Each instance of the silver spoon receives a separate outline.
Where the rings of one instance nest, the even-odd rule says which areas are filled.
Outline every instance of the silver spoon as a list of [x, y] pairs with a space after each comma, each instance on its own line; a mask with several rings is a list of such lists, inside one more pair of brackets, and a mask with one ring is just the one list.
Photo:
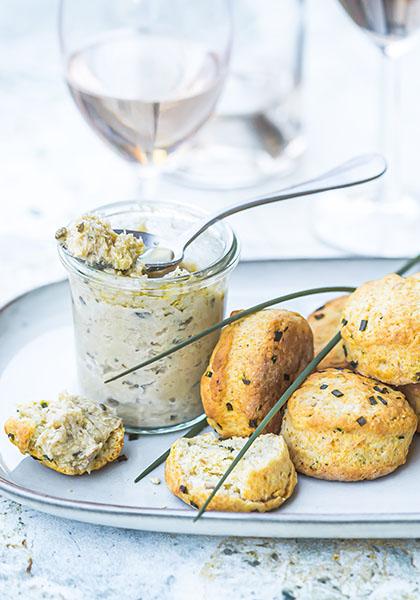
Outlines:
[[383, 175], [387, 168], [386, 161], [380, 154], [368, 154], [358, 156], [317, 177], [267, 196], [263, 196], [243, 203], [234, 204], [199, 221], [175, 239], [167, 240], [156, 234], [131, 230], [114, 229], [118, 233], [130, 233], [137, 237], [141, 237], [147, 250], [141, 256], [141, 260], [145, 265], [146, 272], [155, 274], [159, 271], [169, 272], [174, 269], [182, 262], [186, 248], [200, 235], [216, 222], [233, 214], [258, 206], [298, 197], [357, 185], [371, 181]]

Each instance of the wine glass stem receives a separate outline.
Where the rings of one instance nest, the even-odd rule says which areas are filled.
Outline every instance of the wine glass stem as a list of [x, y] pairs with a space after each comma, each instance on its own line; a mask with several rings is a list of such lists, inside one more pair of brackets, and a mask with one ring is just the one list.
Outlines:
[[141, 189], [142, 199], [148, 201], [152, 200], [156, 200], [160, 173], [158, 166], [152, 164], [142, 166], [140, 171], [141, 183]]
[[400, 134], [401, 104], [401, 86], [400, 73], [398, 59], [390, 56], [384, 52], [383, 65], [383, 85], [381, 103], [382, 117], [380, 122], [383, 152], [388, 162], [388, 172], [383, 181], [381, 199], [381, 203], [392, 204], [398, 203], [401, 192], [401, 177], [400, 162], [401, 156], [400, 152], [401, 148]]

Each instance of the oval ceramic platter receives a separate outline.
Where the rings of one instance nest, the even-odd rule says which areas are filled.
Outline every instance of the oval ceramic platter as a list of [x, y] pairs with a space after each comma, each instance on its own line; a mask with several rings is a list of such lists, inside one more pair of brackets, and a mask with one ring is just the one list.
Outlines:
[[[407, 464], [392, 475], [375, 481], [360, 483], [327, 482], [300, 476], [298, 488], [292, 498], [277, 511], [261, 514], [208, 513], [195, 524], [193, 518], [195, 511], [170, 494], [164, 483], [162, 466], [139, 484], [133, 484], [134, 477], [181, 434], [146, 436], [130, 441], [126, 438], [124, 453], [127, 458], [89, 476], [69, 477], [51, 471], [29, 457], [22, 456], [0, 429], [0, 490], [3, 495], [27, 506], [59, 516], [98, 524], [137, 529], [195, 534], [276, 537], [420, 537], [420, 457], [419, 444], [414, 443]], [[77, 391], [70, 303], [67, 283], [60, 282], [36, 289], [14, 300], [2, 309], [0, 315], [0, 421], [2, 425], [7, 417], [14, 413], [16, 403], [55, 396], [62, 389]], [[306, 287], [321, 285], [353, 285], [393, 270], [398, 264], [392, 261], [335, 260], [331, 261], [287, 261], [241, 264], [233, 279], [230, 307], [244, 308], [264, 299]], [[286, 305], [306, 314], [325, 301], [325, 295]], [[160, 479], [160, 485], [152, 484], [151, 477]]]

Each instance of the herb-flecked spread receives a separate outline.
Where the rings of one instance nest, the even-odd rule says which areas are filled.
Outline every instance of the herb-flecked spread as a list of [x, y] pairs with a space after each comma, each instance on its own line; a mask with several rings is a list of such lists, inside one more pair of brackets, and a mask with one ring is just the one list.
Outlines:
[[56, 238], [74, 258], [78, 258], [93, 266], [99, 266], [113, 269], [117, 272], [137, 271], [141, 275], [142, 267], [138, 260], [145, 248], [142, 240], [131, 234], [116, 233], [108, 222], [94, 215], [85, 215], [76, 220], [70, 227], [63, 227], [56, 232]]
[[113, 432], [121, 426], [121, 420], [112, 408], [103, 404], [99, 405], [82, 397], [62, 392], [57, 399], [18, 405], [18, 419], [32, 423], [35, 427], [29, 446], [29, 453], [33, 452], [47, 460], [56, 462], [62, 468], [68, 467], [82, 471], [90, 472], [90, 465], [98, 456]]
[[[126, 425], [134, 427], [160, 427], [178, 425], [202, 414], [199, 383], [217, 339], [217, 333], [206, 337], [165, 359], [108, 384], [103, 383], [108, 377], [152, 357], [221, 320], [224, 311], [225, 281], [197, 283], [193, 270], [184, 266], [169, 274], [153, 280], [159, 284], [152, 290], [147, 288], [148, 277], [141, 272], [141, 254], [136, 263], [126, 271], [107, 269], [113, 277], [112, 285], [99, 283], [75, 273], [70, 274], [79, 379], [85, 395], [98, 401], [114, 406]], [[100, 219], [88, 220], [94, 227], [89, 227], [89, 234], [100, 238], [87, 241], [74, 232], [80, 219], [68, 228], [66, 247], [68, 253], [77, 252], [77, 258], [98, 264], [99, 258], [107, 254], [108, 245], [103, 240], [103, 232], [107, 230], [107, 224], [100, 226]], [[127, 278], [138, 280], [138, 286], [125, 287], [122, 281]], [[190, 275], [177, 285], [171, 285], [171, 280], [182, 275]]]

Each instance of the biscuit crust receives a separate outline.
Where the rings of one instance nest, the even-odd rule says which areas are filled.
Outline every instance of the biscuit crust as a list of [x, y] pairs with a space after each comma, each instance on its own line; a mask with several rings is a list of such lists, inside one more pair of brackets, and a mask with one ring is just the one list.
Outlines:
[[[307, 322], [300, 314], [284, 310], [269, 309], [258, 312], [228, 326], [223, 331], [211, 357], [208, 367], [201, 380], [201, 395], [204, 408], [209, 423], [221, 437], [248, 436], [252, 433], [282, 394], [313, 357], [313, 339], [312, 332]], [[265, 431], [275, 433], [279, 431], [282, 417], [279, 413], [271, 421]]]
[[341, 332], [349, 361], [354, 361], [356, 370], [362, 374], [393, 385], [403, 385], [420, 382], [420, 280], [417, 276], [405, 278], [395, 274], [390, 274], [378, 280], [368, 282], [360, 286], [348, 299], [343, 310], [343, 322]]
[[417, 418], [402, 392], [377, 381], [346, 370], [327, 369], [310, 375], [304, 383], [290, 398], [282, 425], [282, 433], [288, 445], [291, 457], [297, 471], [316, 478], [333, 480], [354, 481], [377, 478], [390, 473], [405, 462], [412, 439], [417, 427]]
[[[290, 497], [297, 483], [296, 471], [290, 459], [287, 447], [282, 436], [267, 434], [259, 437], [231, 474], [209, 505], [208, 510], [236, 512], [265, 512], [277, 508]], [[228, 440], [221, 440], [208, 433], [190, 439], [180, 438], [172, 445], [170, 453], [165, 465], [165, 480], [171, 492], [192, 507], [199, 508], [203, 505], [219, 478], [228, 467], [230, 462], [246, 441], [242, 438], [232, 438]]]
[[418, 423], [417, 432], [420, 433], [420, 383], [416, 384], [411, 384], [404, 386], [400, 388], [403, 393], [413, 409], [419, 421]]
[[[343, 309], [350, 295], [345, 295], [330, 300], [310, 314], [307, 319], [313, 333], [314, 339], [314, 355], [318, 354], [320, 351], [340, 329]], [[333, 367], [334, 368], [343, 368], [348, 367], [348, 363], [346, 359], [343, 343], [338, 343], [319, 364], [317, 370]]]

